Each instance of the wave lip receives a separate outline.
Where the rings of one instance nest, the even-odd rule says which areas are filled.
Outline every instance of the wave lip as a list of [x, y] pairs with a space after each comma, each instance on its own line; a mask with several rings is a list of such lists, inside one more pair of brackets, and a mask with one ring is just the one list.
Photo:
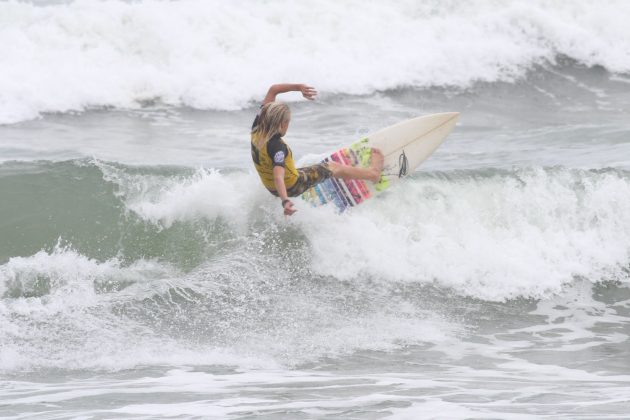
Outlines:
[[436, 1], [420, 3], [409, 1], [365, 4], [354, 0], [343, 2], [325, 0], [314, 5], [280, 0], [264, 4], [248, 3], [245, 8], [219, 1], [185, 0], [178, 2], [143, 1], [130, 3], [114, 0], [77, 2], [39, 7], [27, 3], [9, 2], [0, 4], [0, 61], [4, 77], [0, 77], [0, 123], [7, 124], [32, 119], [44, 112], [80, 111], [93, 107], [137, 107], [156, 100], [169, 105], [183, 105], [201, 109], [236, 110], [259, 98], [266, 86], [279, 80], [306, 80], [325, 92], [359, 94], [407, 86], [445, 86], [466, 87], [477, 81], [515, 81], [537, 64], [553, 63], [558, 56], [566, 56], [588, 66], [602, 66], [612, 72], [627, 73], [630, 69], [630, 38], [626, 29], [630, 8], [627, 2], [564, 1], [496, 2], [480, 0], [463, 4]]

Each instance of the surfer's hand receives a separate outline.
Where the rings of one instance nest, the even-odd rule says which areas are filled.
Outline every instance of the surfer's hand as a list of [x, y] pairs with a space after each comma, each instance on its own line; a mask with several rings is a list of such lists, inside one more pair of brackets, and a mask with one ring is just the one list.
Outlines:
[[294, 214], [294, 213], [298, 210], [294, 209], [293, 204], [290, 200], [286, 200], [286, 201], [283, 206], [285, 216], [290, 216]]
[[305, 98], [309, 100], [314, 100], [316, 95], [317, 95], [317, 91], [313, 87], [303, 84], [298, 87], [301, 89], [299, 89], [303, 96]]

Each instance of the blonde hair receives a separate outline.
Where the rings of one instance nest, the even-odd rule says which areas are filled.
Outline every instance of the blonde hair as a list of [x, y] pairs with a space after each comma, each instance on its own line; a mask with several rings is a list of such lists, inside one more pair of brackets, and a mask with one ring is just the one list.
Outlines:
[[281, 125], [289, 121], [291, 116], [290, 108], [285, 103], [279, 102], [269, 102], [262, 107], [257, 124], [250, 133], [255, 136], [254, 145], [260, 150], [272, 137], [280, 132]]

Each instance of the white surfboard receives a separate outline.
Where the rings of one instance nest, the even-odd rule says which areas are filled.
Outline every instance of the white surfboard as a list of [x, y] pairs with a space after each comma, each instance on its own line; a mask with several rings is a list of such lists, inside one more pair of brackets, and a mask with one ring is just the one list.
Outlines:
[[459, 112], [449, 112], [418, 117], [404, 121], [378, 131], [346, 147], [333, 152], [323, 162], [332, 161], [354, 166], [369, 167], [373, 147], [381, 150], [384, 156], [384, 167], [380, 181], [376, 184], [368, 181], [360, 180], [353, 180], [329, 179], [303, 193], [301, 198], [315, 205], [322, 205], [333, 202], [341, 212], [359, 204], [386, 189], [401, 178], [411, 173], [436, 150], [452, 130], [459, 117]]

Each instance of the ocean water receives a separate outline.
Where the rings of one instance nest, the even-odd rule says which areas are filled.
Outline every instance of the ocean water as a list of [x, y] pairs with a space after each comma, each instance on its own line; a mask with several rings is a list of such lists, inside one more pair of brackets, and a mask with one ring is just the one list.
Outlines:
[[[26, 419], [196, 418], [335, 419], [625, 419], [630, 411], [630, 55], [630, 3], [623, 1], [317, 1], [85, 1], [0, 2], [0, 417]], [[328, 151], [402, 119], [443, 111], [461, 111], [460, 121], [448, 139], [418, 171], [377, 198], [342, 215], [297, 203], [298, 213], [287, 220], [254, 173], [249, 154], [249, 127], [269, 84], [306, 81], [321, 91], [313, 103], [287, 93], [293, 116], [287, 140], [301, 164], [312, 163]]]

